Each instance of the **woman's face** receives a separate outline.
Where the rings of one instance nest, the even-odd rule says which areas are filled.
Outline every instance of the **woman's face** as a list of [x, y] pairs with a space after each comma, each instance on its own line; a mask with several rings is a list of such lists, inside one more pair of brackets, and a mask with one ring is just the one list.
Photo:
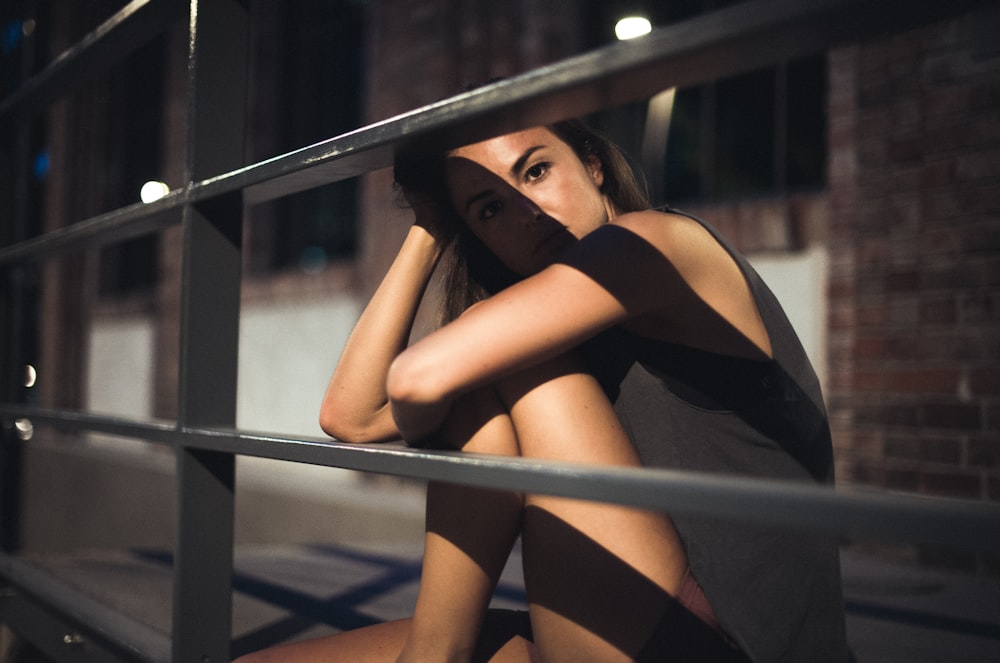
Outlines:
[[601, 191], [603, 176], [600, 162], [595, 158], [587, 164], [581, 161], [570, 147], [547, 128], [541, 127], [510, 134], [460, 148], [450, 153], [445, 167], [452, 204], [469, 229], [511, 270], [521, 276], [528, 276], [551, 264], [573, 243], [609, 220], [612, 208]]

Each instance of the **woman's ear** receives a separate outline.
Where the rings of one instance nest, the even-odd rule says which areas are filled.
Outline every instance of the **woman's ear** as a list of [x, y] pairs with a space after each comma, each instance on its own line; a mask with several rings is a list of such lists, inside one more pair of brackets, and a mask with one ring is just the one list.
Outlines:
[[586, 159], [585, 165], [590, 173], [593, 180], [598, 188], [602, 188], [604, 183], [603, 166], [598, 156], [591, 154]]

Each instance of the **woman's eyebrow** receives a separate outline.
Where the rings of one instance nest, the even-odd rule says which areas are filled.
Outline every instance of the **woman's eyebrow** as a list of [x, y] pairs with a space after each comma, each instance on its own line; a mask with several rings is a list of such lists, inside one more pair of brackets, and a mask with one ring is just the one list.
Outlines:
[[531, 156], [537, 151], [545, 148], [545, 145], [535, 145], [526, 149], [518, 159], [514, 163], [510, 170], [511, 174], [515, 176], [520, 173]]
[[486, 199], [494, 195], [494, 190], [490, 189], [486, 189], [468, 198], [465, 205], [465, 212], [467, 213], [470, 207], [478, 201], [481, 200]]

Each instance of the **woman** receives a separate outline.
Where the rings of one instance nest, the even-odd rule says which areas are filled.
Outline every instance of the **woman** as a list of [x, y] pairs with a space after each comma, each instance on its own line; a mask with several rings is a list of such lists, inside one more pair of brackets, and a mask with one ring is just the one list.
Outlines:
[[[681, 214], [651, 210], [618, 148], [576, 121], [503, 135], [432, 158], [398, 162], [397, 177], [417, 217], [393, 263], [352, 333], [324, 398], [320, 425], [338, 440], [368, 442], [402, 438], [412, 444], [443, 444], [468, 451], [620, 466], [657, 466], [797, 480], [832, 481], [829, 431], [816, 378], [780, 307], [749, 266], [701, 222]], [[841, 661], [846, 657], [836, 549], [832, 542], [792, 533], [764, 531], [728, 522], [680, 517], [597, 503], [439, 484], [429, 486], [423, 577], [413, 618], [264, 653], [260, 660], [445, 661]], [[407, 348], [418, 304], [441, 255], [452, 242], [456, 259], [449, 274], [444, 326]], [[497, 579], [517, 535], [521, 535], [530, 618], [486, 610]]]

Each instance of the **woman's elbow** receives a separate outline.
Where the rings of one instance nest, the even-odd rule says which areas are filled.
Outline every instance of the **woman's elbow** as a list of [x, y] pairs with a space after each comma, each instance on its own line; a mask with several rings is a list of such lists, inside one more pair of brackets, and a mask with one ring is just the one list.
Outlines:
[[421, 404], [439, 401], [443, 396], [437, 389], [437, 378], [440, 371], [436, 371], [431, 367], [426, 365], [417, 353], [407, 351], [398, 356], [391, 365], [387, 377], [386, 386], [389, 402], [399, 404]]
[[375, 427], [370, 420], [363, 420], [355, 413], [339, 409], [336, 404], [324, 402], [320, 412], [319, 424], [324, 433], [340, 442], [353, 443], [363, 443], [379, 441]]

